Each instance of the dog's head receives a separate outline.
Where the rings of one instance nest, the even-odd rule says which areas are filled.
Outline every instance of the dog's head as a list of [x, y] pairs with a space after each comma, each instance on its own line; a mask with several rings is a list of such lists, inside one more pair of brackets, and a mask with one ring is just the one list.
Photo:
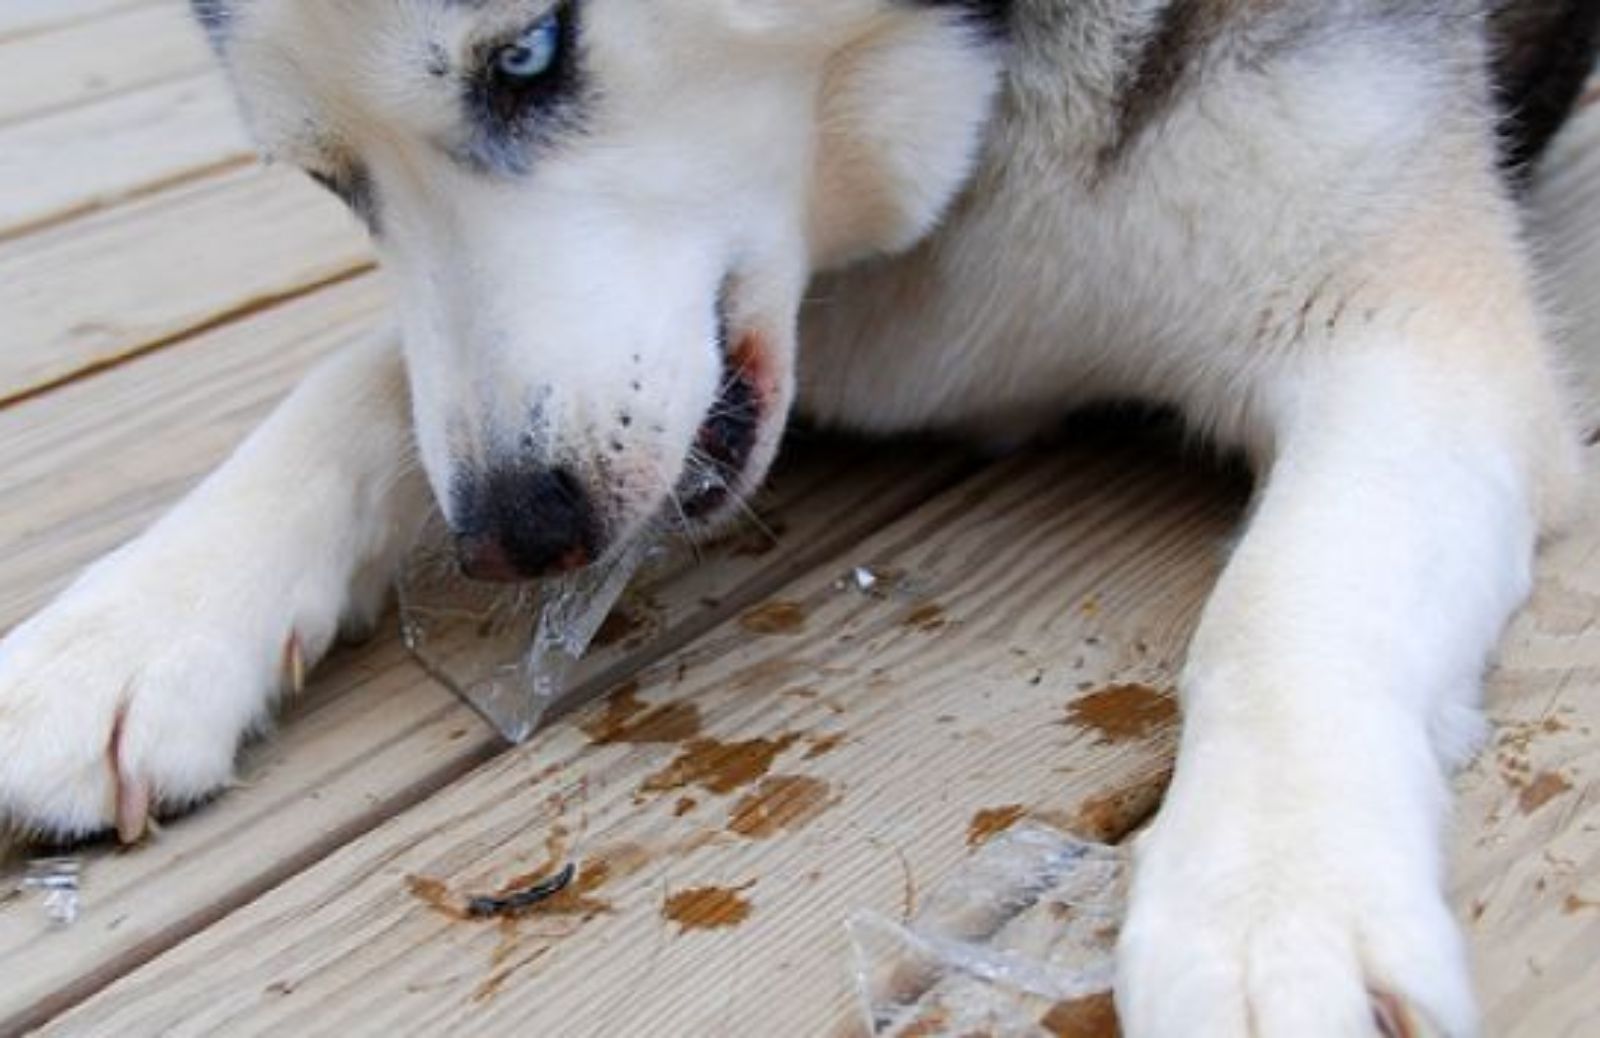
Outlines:
[[472, 574], [496, 579], [534, 576], [591, 561], [672, 505], [693, 524], [715, 524], [765, 475], [795, 394], [796, 328], [801, 296], [812, 272], [861, 255], [904, 248], [928, 232], [968, 175], [995, 86], [994, 0], [193, 0], [236, 84], [247, 120], [267, 153], [299, 166], [342, 196], [369, 227], [400, 300], [420, 456]]

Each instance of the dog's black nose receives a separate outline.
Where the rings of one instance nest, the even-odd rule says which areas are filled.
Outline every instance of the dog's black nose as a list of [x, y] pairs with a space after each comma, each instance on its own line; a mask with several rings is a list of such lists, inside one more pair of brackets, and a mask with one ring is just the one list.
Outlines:
[[498, 582], [517, 582], [581, 568], [598, 557], [601, 526], [591, 499], [580, 481], [568, 469], [499, 469], [483, 477], [458, 483], [455, 493], [456, 551], [461, 570], [469, 579]]

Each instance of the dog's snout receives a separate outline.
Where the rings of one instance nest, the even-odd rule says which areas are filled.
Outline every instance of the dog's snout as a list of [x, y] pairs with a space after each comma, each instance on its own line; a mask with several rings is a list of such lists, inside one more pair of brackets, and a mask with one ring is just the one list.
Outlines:
[[456, 495], [456, 552], [461, 570], [470, 579], [499, 582], [530, 580], [583, 567], [599, 556], [601, 525], [591, 496], [570, 469], [499, 469], [482, 478], [458, 483]]

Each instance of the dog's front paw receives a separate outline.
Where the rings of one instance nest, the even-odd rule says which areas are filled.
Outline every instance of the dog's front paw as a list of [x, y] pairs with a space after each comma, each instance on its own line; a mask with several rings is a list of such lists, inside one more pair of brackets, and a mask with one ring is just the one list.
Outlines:
[[211, 796], [230, 781], [238, 745], [283, 686], [297, 681], [305, 666], [298, 640], [267, 595], [252, 603], [236, 593], [123, 557], [102, 564], [58, 601], [0, 641], [0, 831], [68, 839], [114, 829], [125, 842], [142, 837], [153, 814], [181, 809]]
[[1138, 845], [1130, 914], [1119, 947], [1117, 1002], [1130, 1038], [1465, 1038], [1476, 1033], [1476, 1014], [1460, 932], [1429, 872], [1429, 855], [1413, 861], [1404, 847], [1378, 847], [1382, 831], [1338, 824], [1338, 812], [1321, 825], [1317, 811], [1302, 811], [1278, 825], [1269, 815], [1252, 817], [1214, 802], [1207, 811], [1175, 812], [1160, 819]]

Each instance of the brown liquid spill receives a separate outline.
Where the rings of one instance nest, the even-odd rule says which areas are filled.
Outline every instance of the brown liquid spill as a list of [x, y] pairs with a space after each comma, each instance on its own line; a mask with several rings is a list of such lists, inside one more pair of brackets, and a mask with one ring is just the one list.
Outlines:
[[457, 921], [467, 921], [471, 919], [463, 903], [452, 895], [444, 882], [435, 878], [410, 875], [406, 877], [407, 886], [412, 896], [436, 912]]
[[815, 737], [804, 755], [804, 760], [816, 760], [833, 752], [846, 741], [847, 736], [841, 732], [827, 736]]
[[1145, 685], [1125, 684], [1109, 687], [1080, 698], [1067, 706], [1067, 723], [1099, 733], [1101, 744], [1116, 743], [1145, 737], [1172, 724], [1178, 717], [1177, 700], [1172, 696]]
[[694, 811], [699, 803], [692, 797], [682, 797], [676, 803], [673, 811], [674, 817], [680, 818], [684, 817]]
[[1583, 898], [1576, 894], [1569, 894], [1563, 904], [1563, 913], [1569, 915], [1576, 915], [1583, 911], [1600, 909], [1600, 900], [1590, 900]]
[[686, 702], [674, 702], [651, 707], [639, 698], [637, 684], [631, 682], [612, 694], [602, 715], [580, 724], [581, 728], [597, 745], [677, 743], [697, 736], [701, 729], [701, 715], [697, 705]]
[[737, 889], [703, 887], [682, 891], [667, 898], [662, 907], [662, 917], [678, 925], [681, 933], [735, 928], [747, 921], [752, 912], [751, 903], [741, 895], [754, 884], [749, 884]]
[[981, 846], [996, 836], [1010, 829], [1026, 815], [1026, 808], [1018, 803], [991, 809], [980, 810], [974, 816], [967, 832], [967, 846], [972, 847]]
[[803, 631], [806, 625], [807, 615], [803, 604], [790, 601], [774, 601], [750, 611], [741, 617], [739, 623], [748, 632], [760, 635], [790, 635]]
[[1562, 775], [1552, 772], [1542, 772], [1520, 790], [1518, 799], [1520, 810], [1526, 815], [1531, 815], [1554, 798], [1572, 790], [1572, 784]]
[[770, 772], [778, 756], [794, 745], [799, 736], [785, 735], [775, 739], [759, 739], [728, 743], [706, 738], [690, 740], [676, 759], [661, 771], [647, 778], [640, 788], [640, 793], [658, 793], [698, 786], [714, 794], [728, 794], [757, 782]]
[[1106, 993], [1068, 1002], [1058, 1003], [1049, 1010], [1040, 1022], [1045, 1031], [1057, 1038], [1120, 1038], [1121, 1030], [1112, 994]]
[[830, 805], [830, 785], [815, 778], [796, 776], [772, 776], [761, 781], [757, 788], [745, 796], [734, 808], [728, 824], [729, 831], [750, 839], [765, 839], [786, 831], [798, 831], [819, 817]]
[[941, 1007], [936, 1007], [922, 1013], [898, 1033], [898, 1038], [945, 1038], [950, 1022], [948, 1011]]
[[[1106, 842], [1117, 842], [1150, 817], [1158, 808], [1171, 779], [1171, 772], [1164, 772], [1154, 778], [1130, 788], [1116, 790], [1085, 800], [1074, 815], [1060, 827], [1086, 838]], [[1059, 820], [1047, 819], [1057, 824]]]
[[609, 614], [597, 632], [593, 641], [594, 648], [600, 649], [607, 648], [648, 636], [651, 624], [645, 616], [624, 605]]
[[948, 625], [948, 619], [943, 608], [935, 603], [928, 603], [915, 608], [903, 621], [903, 626], [930, 633], [941, 629]]

